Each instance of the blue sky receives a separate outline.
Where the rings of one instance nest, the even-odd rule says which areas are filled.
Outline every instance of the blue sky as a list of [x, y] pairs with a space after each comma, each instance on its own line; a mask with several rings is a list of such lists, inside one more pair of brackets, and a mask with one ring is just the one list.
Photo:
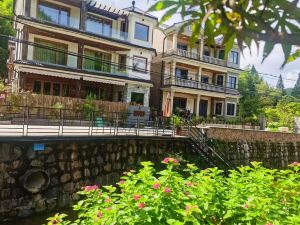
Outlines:
[[[255, 44], [252, 45], [251, 50], [252, 54], [251, 55], [249, 49], [245, 49], [243, 53], [243, 57], [241, 59], [241, 64], [242, 68], [243, 68], [249, 65], [254, 65], [260, 73], [271, 74], [275, 76], [282, 74], [284, 81], [285, 87], [293, 87], [297, 79], [300, 72], [300, 58], [294, 62], [287, 65], [282, 70], [281, 67], [284, 56], [280, 46], [276, 46], [270, 56], [265, 60], [263, 64], [261, 63], [263, 54], [263, 49], [264, 43], [261, 43], [258, 50]], [[133, 0], [98, 0], [100, 1], [118, 8], [123, 8], [131, 6]], [[144, 10], [146, 10], [156, 1], [152, 0], [136, 0], [136, 6]], [[268, 76], [264, 76], [265, 80], [272, 85], [276, 85], [277, 79], [273, 77]], [[169, 25], [181, 19], [179, 18], [173, 18], [166, 23]], [[152, 13], [159, 18], [162, 16], [162, 12]]]

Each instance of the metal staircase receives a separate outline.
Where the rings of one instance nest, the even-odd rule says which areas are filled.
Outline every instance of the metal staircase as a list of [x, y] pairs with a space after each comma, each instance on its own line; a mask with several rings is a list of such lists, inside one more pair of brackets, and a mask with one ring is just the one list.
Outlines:
[[193, 152], [198, 153], [203, 159], [206, 168], [211, 167], [217, 167], [226, 173], [230, 170], [235, 168], [234, 167], [229, 161], [225, 159], [225, 155], [216, 152], [214, 148], [209, 145], [209, 140], [205, 134], [204, 130], [200, 128], [192, 127], [190, 128], [189, 129], [189, 143], [191, 147]]

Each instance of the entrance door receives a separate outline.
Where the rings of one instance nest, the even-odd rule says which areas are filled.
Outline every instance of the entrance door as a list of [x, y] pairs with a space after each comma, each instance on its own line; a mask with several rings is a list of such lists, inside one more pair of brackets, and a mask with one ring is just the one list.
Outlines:
[[208, 102], [208, 100], [200, 100], [199, 111], [199, 115], [203, 117], [207, 117]]

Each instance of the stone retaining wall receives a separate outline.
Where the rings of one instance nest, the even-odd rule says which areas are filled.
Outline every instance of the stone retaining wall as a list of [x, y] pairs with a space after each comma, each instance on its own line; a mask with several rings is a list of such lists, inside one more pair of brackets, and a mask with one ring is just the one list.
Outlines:
[[28, 141], [0, 142], [0, 223], [9, 219], [15, 219], [21, 217], [26, 217], [39, 212], [47, 211], [68, 206], [78, 199], [76, 192], [84, 186], [94, 184], [103, 185], [116, 183], [123, 172], [136, 167], [141, 161], [150, 160], [156, 162], [161, 160], [166, 153], [186, 152], [186, 144], [185, 140], [162, 139], [152, 140], [133, 138], [129, 140], [117, 138], [105, 140], [94, 139], [88, 140], [67, 140], [45, 141], [45, 151], [34, 151], [33, 148], [34, 141]]
[[213, 141], [212, 145], [215, 147], [216, 151], [223, 155], [225, 159], [231, 162], [234, 166], [249, 165], [250, 162], [255, 161], [263, 162], [264, 166], [275, 168], [285, 168], [294, 161], [300, 162], [300, 134], [285, 133], [248, 130], [221, 128], [210, 128], [206, 130], [207, 136]]

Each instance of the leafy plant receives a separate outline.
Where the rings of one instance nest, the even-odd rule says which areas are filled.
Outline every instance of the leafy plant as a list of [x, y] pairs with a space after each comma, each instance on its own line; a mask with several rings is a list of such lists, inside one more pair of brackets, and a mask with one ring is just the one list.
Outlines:
[[160, 22], [163, 23], [172, 18], [175, 14], [180, 14], [183, 20], [181, 31], [191, 25], [192, 31], [191, 45], [194, 45], [200, 38], [207, 37], [208, 45], [215, 45], [215, 38], [222, 35], [224, 40], [226, 56], [234, 45], [236, 40], [240, 49], [243, 50], [245, 43], [249, 48], [254, 40], [259, 46], [259, 41], [265, 41], [264, 52], [264, 59], [271, 53], [276, 44], [281, 44], [285, 57], [283, 64], [294, 60], [300, 55], [299, 50], [295, 53], [292, 52], [292, 45], [300, 46], [299, 33], [300, 29], [299, 24], [300, 19], [299, 14], [299, 0], [292, 1], [280, 0], [273, 1], [267, 0], [263, 1], [259, 0], [241, 0], [237, 1], [227, 0], [204, 0], [200, 1], [190, 0], [158, 0], [148, 11], [165, 11]]
[[177, 115], [172, 115], [170, 118], [170, 123], [171, 125], [177, 127], [175, 128], [179, 128], [183, 126], [184, 124], [184, 119], [181, 117]]
[[[86, 225], [99, 224], [138, 225], [143, 224], [168, 225], [190, 225], [194, 224], [225, 225], [255, 224], [260, 225], [298, 225], [300, 221], [299, 206], [300, 198], [299, 194], [300, 184], [300, 164], [296, 162], [291, 165], [289, 169], [284, 170], [270, 169], [262, 167], [261, 163], [254, 162], [249, 166], [241, 167], [231, 171], [228, 177], [224, 177], [223, 171], [213, 168], [200, 171], [193, 164], [188, 164], [183, 171], [178, 169], [179, 161], [173, 158], [168, 157], [161, 162], [166, 165], [166, 169], [156, 172], [151, 162], [142, 162], [143, 168], [137, 173], [133, 171], [127, 172], [121, 179], [117, 187], [111, 186], [98, 187], [97, 185], [84, 187], [79, 193], [85, 198], [74, 205], [74, 210], [78, 212], [78, 219], [73, 222], [65, 220], [65, 215], [58, 214], [49, 219], [48, 225], [82, 224]], [[181, 174], [186, 173], [187, 177]]]
[[98, 99], [97, 98], [95, 94], [91, 94], [91, 92], [86, 98], [82, 106], [82, 110], [84, 110], [87, 117], [90, 118], [91, 118], [92, 113], [96, 110], [96, 106], [94, 100]]

